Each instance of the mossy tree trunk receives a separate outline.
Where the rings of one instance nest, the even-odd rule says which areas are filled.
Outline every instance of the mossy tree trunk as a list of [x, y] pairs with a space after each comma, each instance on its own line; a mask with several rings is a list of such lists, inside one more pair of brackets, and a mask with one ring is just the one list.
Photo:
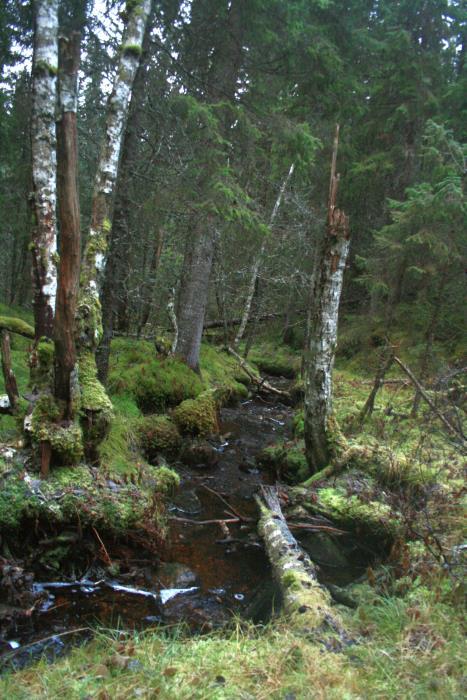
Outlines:
[[145, 28], [152, 0], [127, 0], [126, 21], [118, 65], [112, 91], [108, 103], [104, 136], [96, 173], [91, 211], [91, 223], [81, 265], [80, 286], [76, 317], [80, 388], [81, 392], [81, 409], [83, 414], [88, 456], [94, 458], [96, 446], [108, 431], [111, 415], [111, 405], [104, 388], [98, 380], [95, 354], [102, 338], [102, 312], [99, 294], [99, 287], [106, 260], [106, 253], [111, 227], [112, 207], [123, 138], [135, 75], [140, 61]]
[[31, 130], [32, 176], [33, 189], [31, 199], [33, 225], [32, 234], [33, 284], [35, 329], [36, 341], [43, 337], [52, 338], [57, 282], [56, 253], [57, 248], [56, 231], [56, 153], [55, 114], [58, 62], [58, 47], [57, 43], [58, 23], [58, 0], [39, 0], [36, 4], [33, 61], [33, 90]]
[[327, 465], [333, 456], [333, 445], [335, 438], [335, 427], [332, 415], [332, 375], [337, 337], [338, 315], [344, 273], [349, 247], [349, 232], [348, 219], [343, 212], [336, 208], [337, 191], [339, 178], [336, 174], [336, 166], [339, 128], [337, 126], [333, 151], [329, 197], [327, 227], [320, 246], [314, 274], [309, 317], [308, 346], [305, 350], [305, 440], [307, 460], [311, 471], [315, 473]]

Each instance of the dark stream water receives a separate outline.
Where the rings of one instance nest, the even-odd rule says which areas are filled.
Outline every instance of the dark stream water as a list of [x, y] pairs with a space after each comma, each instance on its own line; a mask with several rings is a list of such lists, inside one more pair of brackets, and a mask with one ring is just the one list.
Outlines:
[[[171, 524], [169, 540], [161, 561], [122, 545], [108, 551], [112, 556], [129, 563], [114, 579], [109, 579], [108, 572], [94, 568], [85, 577], [71, 583], [49, 581], [33, 584], [43, 597], [39, 608], [28, 618], [21, 619], [7, 641], [0, 644], [0, 652], [6, 662], [21, 665], [44, 652], [52, 658], [80, 638], [90, 636], [92, 628], [98, 626], [124, 630], [144, 628], [183, 622], [194, 632], [206, 631], [225, 624], [234, 613], [249, 617], [262, 591], [272, 589], [269, 563], [256, 531], [254, 494], [262, 482], [269, 477], [255, 469], [254, 457], [260, 449], [290, 435], [293, 410], [279, 402], [268, 402], [257, 398], [221, 411], [221, 436], [211, 443], [217, 453], [218, 464], [210, 468], [198, 468], [176, 465], [181, 477], [181, 486], [170, 507]], [[355, 578], [362, 570], [360, 561], [343, 570], [333, 564], [323, 568], [323, 578], [340, 583]], [[237, 520], [222, 526], [218, 523], [197, 524], [198, 521]]]

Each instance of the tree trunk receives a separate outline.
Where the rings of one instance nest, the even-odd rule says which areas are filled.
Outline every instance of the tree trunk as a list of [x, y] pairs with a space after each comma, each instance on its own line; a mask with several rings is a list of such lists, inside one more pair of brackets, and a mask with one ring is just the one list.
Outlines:
[[154, 305], [153, 302], [153, 290], [162, 254], [164, 242], [164, 231], [162, 227], [159, 227], [157, 231], [155, 245], [150, 267], [149, 278], [149, 283], [144, 285], [146, 288], [147, 295], [144, 300], [142, 313], [138, 328], [138, 334], [142, 333], [145, 326], [148, 322]]
[[327, 229], [322, 241], [313, 282], [313, 292], [309, 320], [310, 326], [308, 346], [306, 350], [305, 371], [305, 440], [307, 461], [313, 474], [329, 464], [333, 451], [332, 428], [330, 422], [332, 414], [332, 375], [337, 337], [338, 314], [345, 266], [349, 248], [349, 232], [348, 217], [336, 207], [337, 190], [339, 177], [336, 173], [336, 167], [339, 127], [337, 127], [333, 150], [329, 196]]
[[1, 359], [5, 388], [9, 403], [10, 413], [14, 414], [17, 410], [19, 397], [19, 393], [16, 378], [11, 365], [11, 359], [10, 340], [9, 333], [5, 330], [1, 330]]
[[188, 243], [184, 264], [184, 277], [182, 278], [179, 301], [178, 325], [179, 331], [175, 352], [183, 358], [187, 365], [196, 371], [199, 371], [199, 358], [205, 311], [208, 299], [209, 285], [214, 249], [214, 225], [209, 221], [198, 220], [197, 227]]
[[[199, 214], [195, 227], [195, 233], [186, 250], [183, 267], [184, 271], [178, 308], [179, 312], [178, 317], [179, 335], [176, 351], [192, 369], [199, 370], [199, 356], [205, 313], [208, 300], [209, 286], [216, 237], [215, 222]], [[226, 30], [226, 34], [218, 39], [215, 51], [210, 59], [211, 65], [208, 88], [205, 97], [207, 101], [235, 100], [236, 85], [242, 57], [242, 35], [243, 12], [246, 5], [245, 0], [232, 0], [229, 4]], [[206, 172], [200, 175], [200, 189], [206, 188], [202, 184], [207, 181]], [[228, 141], [230, 123], [226, 118], [225, 129], [225, 137]]]
[[33, 219], [32, 243], [34, 310], [36, 340], [42, 337], [52, 338], [57, 283], [56, 254], [56, 156], [55, 113], [58, 60], [57, 34], [58, 30], [58, 0], [38, 0], [35, 21], [33, 67], [33, 97], [31, 127], [32, 173], [33, 188], [31, 203]]
[[79, 347], [94, 353], [102, 337], [102, 316], [98, 288], [101, 274], [105, 266], [105, 255], [111, 228], [111, 217], [112, 201], [117, 175], [122, 141], [135, 74], [139, 63], [146, 22], [150, 7], [150, 0], [141, 0], [141, 2], [128, 3], [128, 17], [123, 39], [120, 58], [112, 92], [109, 99], [103, 144], [99, 159], [95, 181], [91, 213], [91, 223], [82, 263], [80, 294], [77, 314], [79, 327]]
[[69, 39], [60, 39], [59, 119], [57, 125], [57, 142], [58, 146], [57, 171], [60, 232], [60, 260], [54, 333], [55, 349], [55, 397], [66, 404], [64, 418], [72, 419], [73, 392], [77, 379], [75, 331], [75, 317], [79, 285], [81, 242], [79, 201], [77, 175], [78, 171], [77, 146], [77, 106], [78, 72], [80, 60], [80, 33], [73, 33]]
[[131, 209], [130, 192], [133, 168], [137, 157], [140, 134], [140, 116], [145, 96], [147, 63], [149, 54], [150, 37], [153, 21], [154, 8], [152, 4], [143, 35], [141, 59], [136, 69], [128, 112], [129, 116], [126, 126], [122, 147], [122, 153], [115, 196], [115, 204], [108, 244], [108, 252], [101, 296], [103, 337], [97, 352], [98, 377], [104, 384], [107, 378], [111, 343], [117, 309], [123, 306], [127, 312], [128, 300], [125, 284], [131, 266], [130, 245], [131, 239], [129, 222]]
[[[252, 267], [245, 305], [241, 323], [234, 341], [234, 347], [237, 347], [242, 338], [246, 328], [248, 321], [255, 292], [257, 279], [266, 248], [267, 238], [263, 236], [263, 240], [258, 254]], [[295, 165], [293, 162], [282, 184], [270, 217], [269, 226], [272, 229], [274, 223], [280, 208], [283, 197], [288, 184], [294, 172]]]

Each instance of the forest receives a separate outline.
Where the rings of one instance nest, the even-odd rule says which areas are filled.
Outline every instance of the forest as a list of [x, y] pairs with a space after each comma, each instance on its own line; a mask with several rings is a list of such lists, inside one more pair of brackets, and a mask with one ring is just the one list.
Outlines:
[[467, 220], [467, 6], [461, 0], [5, 0], [0, 5], [0, 610], [0, 696], [7, 698], [261, 700], [459, 698], [465, 693], [466, 415], [467, 335], [465, 331]]

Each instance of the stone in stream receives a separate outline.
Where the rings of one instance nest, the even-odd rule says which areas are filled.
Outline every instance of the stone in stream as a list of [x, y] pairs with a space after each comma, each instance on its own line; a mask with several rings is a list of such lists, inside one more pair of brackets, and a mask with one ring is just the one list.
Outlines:
[[218, 450], [206, 440], [198, 439], [199, 440], [194, 440], [187, 444], [182, 451], [180, 458], [185, 465], [195, 468], [212, 468], [216, 466], [219, 460], [219, 454]]
[[197, 575], [189, 568], [183, 564], [175, 562], [162, 562], [157, 573], [158, 578], [162, 585], [166, 589], [187, 589], [195, 586], [199, 583]]
[[179, 512], [180, 513], [191, 516], [199, 514], [202, 510], [202, 505], [194, 489], [191, 490], [183, 491], [179, 493], [173, 498], [170, 510]]

